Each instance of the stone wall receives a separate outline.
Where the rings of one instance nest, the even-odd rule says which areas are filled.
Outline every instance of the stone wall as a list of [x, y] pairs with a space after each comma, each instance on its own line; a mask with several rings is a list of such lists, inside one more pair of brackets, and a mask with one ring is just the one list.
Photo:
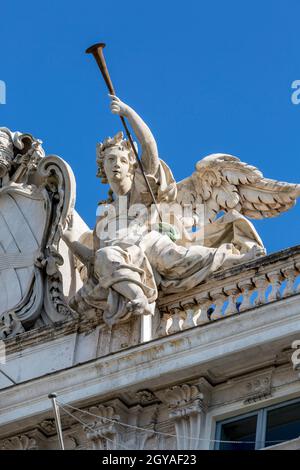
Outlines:
[[160, 297], [156, 313], [150, 325], [149, 317], [133, 319], [110, 329], [97, 318], [75, 319], [32, 330], [5, 341], [8, 362], [0, 365], [0, 447], [6, 449], [56, 449], [58, 445], [49, 393], [57, 392], [58, 400], [77, 409], [70, 408], [65, 405], [61, 412], [65, 446], [70, 449], [143, 449], [206, 449], [214, 447], [216, 422], [234, 416], [300, 396], [300, 381], [291, 361], [292, 343], [300, 338], [300, 316], [299, 277], [300, 247], [295, 247], [253, 262], [217, 273], [207, 283], [181, 295]]

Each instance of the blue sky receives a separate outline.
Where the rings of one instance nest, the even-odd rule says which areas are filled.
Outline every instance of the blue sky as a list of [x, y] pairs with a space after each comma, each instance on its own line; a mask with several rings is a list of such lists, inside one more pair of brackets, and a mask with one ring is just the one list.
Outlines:
[[[5, 80], [7, 87], [7, 105], [0, 105], [0, 125], [31, 133], [43, 140], [46, 152], [59, 155], [71, 164], [77, 180], [77, 210], [89, 225], [93, 227], [97, 202], [106, 197], [107, 190], [96, 177], [95, 143], [121, 129], [118, 118], [110, 114], [106, 89], [92, 58], [83, 52], [94, 42], [106, 42], [106, 58], [118, 95], [141, 114], [152, 130], [157, 140], [161, 157], [167, 161], [178, 180], [192, 174], [195, 162], [210, 153], [219, 152], [230, 153], [260, 168], [267, 177], [300, 184], [300, 107], [291, 103], [292, 82], [300, 78], [299, 32], [300, 4], [297, 0], [254, 0], [250, 1], [194, 0], [178, 1], [98, 0], [74, 1], [67, 0], [21, 1], [11, 0], [2, 3], [0, 36], [1, 52], [0, 80]], [[269, 253], [300, 243], [300, 200], [296, 207], [278, 218], [255, 222]]]

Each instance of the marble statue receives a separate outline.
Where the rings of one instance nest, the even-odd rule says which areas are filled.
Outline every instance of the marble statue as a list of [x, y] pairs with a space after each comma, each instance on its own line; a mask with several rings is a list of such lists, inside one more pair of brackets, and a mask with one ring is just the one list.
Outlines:
[[[105, 211], [99, 211], [94, 231], [83, 234], [79, 240], [74, 234], [74, 224], [70, 217], [62, 238], [72, 251], [81, 267], [84, 284], [70, 302], [72, 309], [83, 315], [90, 310], [97, 311], [108, 325], [127, 320], [132, 315], [153, 315], [158, 291], [174, 293], [193, 288], [204, 281], [215, 271], [254, 259], [265, 254], [263, 243], [252, 224], [246, 217], [256, 219], [275, 216], [292, 207], [300, 193], [300, 185], [286, 183], [264, 178], [258, 169], [241, 161], [232, 155], [216, 154], [205, 157], [196, 164], [196, 172], [177, 184], [168, 165], [160, 159], [157, 144], [149, 128], [135, 111], [116, 96], [110, 95], [112, 113], [126, 117], [131, 125], [141, 147], [141, 159], [143, 168], [156, 199], [157, 208], [153, 203], [142, 174], [128, 141], [119, 132], [114, 138], [108, 138], [97, 146], [98, 175], [110, 186], [109, 198], [103, 205]], [[168, 218], [163, 217], [167, 212]]]

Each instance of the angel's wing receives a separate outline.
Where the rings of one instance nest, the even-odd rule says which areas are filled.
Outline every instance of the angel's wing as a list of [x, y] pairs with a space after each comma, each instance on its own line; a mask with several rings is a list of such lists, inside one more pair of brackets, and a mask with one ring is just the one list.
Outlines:
[[250, 218], [257, 219], [276, 216], [292, 207], [300, 195], [300, 185], [287, 183], [265, 178], [261, 172], [255, 167], [242, 162], [236, 157], [226, 154], [212, 154], [199, 161], [196, 165], [196, 171], [189, 177], [177, 183], [177, 201], [182, 205], [192, 205], [194, 211], [197, 212], [197, 208], [204, 204], [206, 221], [212, 222], [220, 211], [228, 212], [233, 209]]

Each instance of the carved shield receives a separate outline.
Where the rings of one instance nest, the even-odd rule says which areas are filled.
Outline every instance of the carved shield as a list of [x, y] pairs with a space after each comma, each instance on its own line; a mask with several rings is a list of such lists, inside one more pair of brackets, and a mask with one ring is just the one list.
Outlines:
[[75, 178], [69, 165], [56, 155], [45, 156], [40, 141], [29, 134], [13, 132], [6, 128], [0, 128], [0, 340], [12, 337], [32, 327], [46, 325], [74, 317], [74, 313], [69, 308], [64, 295], [62, 275], [59, 268], [66, 260], [59, 253], [59, 243], [64, 224], [69, 220], [74, 209], [75, 199]]
[[49, 202], [46, 191], [35, 188], [14, 184], [0, 190], [0, 315], [10, 311], [14, 311], [23, 324], [31, 323], [39, 316], [43, 301], [43, 289], [40, 269], [36, 267], [36, 262], [40, 255], [46, 234]]

